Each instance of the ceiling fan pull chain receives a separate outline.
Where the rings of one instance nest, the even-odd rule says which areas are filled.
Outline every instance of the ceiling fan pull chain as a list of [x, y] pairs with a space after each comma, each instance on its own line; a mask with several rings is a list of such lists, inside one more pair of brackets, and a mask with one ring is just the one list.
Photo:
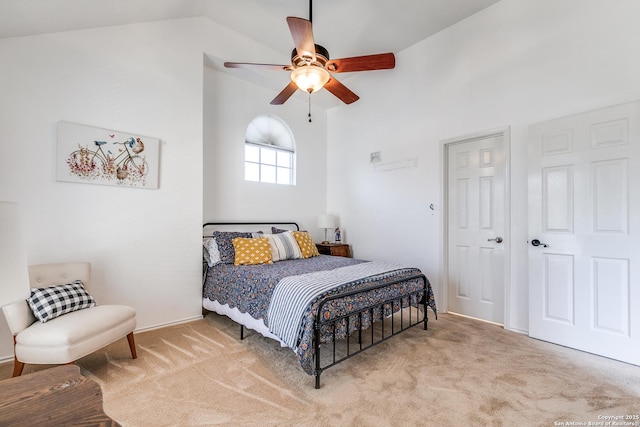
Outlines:
[[309, 111], [308, 116], [308, 120], [310, 124], [312, 122], [311, 115], [311, 92], [309, 92], [308, 97]]

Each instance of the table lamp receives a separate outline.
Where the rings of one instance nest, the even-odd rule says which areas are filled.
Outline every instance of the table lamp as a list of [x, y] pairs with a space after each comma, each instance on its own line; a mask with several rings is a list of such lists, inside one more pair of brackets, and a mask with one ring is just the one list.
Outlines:
[[324, 240], [321, 244], [328, 244], [329, 242], [327, 238], [327, 229], [331, 229], [333, 230], [336, 226], [336, 217], [332, 215], [325, 214], [318, 216], [318, 228], [321, 228], [325, 230], [325, 235]]
[[22, 240], [20, 211], [18, 204], [4, 201], [0, 201], [0, 307], [28, 298], [30, 294], [30, 286], [28, 274], [28, 268], [25, 251]]

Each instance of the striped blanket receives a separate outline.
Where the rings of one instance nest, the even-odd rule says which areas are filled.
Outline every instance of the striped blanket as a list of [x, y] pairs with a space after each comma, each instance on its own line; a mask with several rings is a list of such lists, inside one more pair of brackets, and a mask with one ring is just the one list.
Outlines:
[[283, 278], [275, 287], [268, 310], [268, 325], [270, 332], [276, 335], [291, 348], [295, 350], [304, 325], [305, 314], [313, 303], [323, 296], [334, 291], [339, 291], [344, 285], [374, 276], [380, 278], [408, 268], [397, 264], [379, 261], [373, 261], [344, 267]]

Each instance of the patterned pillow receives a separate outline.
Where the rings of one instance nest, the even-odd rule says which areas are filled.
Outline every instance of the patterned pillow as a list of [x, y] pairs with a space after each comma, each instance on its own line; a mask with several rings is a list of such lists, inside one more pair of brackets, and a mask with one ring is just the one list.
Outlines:
[[44, 323], [52, 319], [74, 311], [95, 306], [95, 300], [86, 291], [81, 280], [77, 280], [69, 284], [42, 288], [35, 288], [31, 290], [31, 294], [27, 301], [33, 312], [34, 316]]
[[272, 234], [278, 234], [286, 232], [291, 230], [282, 229], [275, 227], [272, 226], [271, 228]]
[[218, 246], [220, 257], [221, 262], [227, 264], [234, 264], [235, 252], [232, 240], [239, 237], [246, 238], [251, 238], [253, 233], [247, 232], [234, 232], [214, 231], [212, 234], [216, 241]]
[[210, 268], [217, 264], [221, 263], [220, 253], [218, 247], [217, 243], [215, 238], [209, 237], [205, 237], [203, 240], [203, 256], [207, 263]]
[[298, 259], [302, 258], [302, 253], [294, 236], [291, 231], [287, 231], [279, 234], [264, 235], [267, 239], [268, 237], [271, 248], [272, 259], [274, 262], [289, 259]]
[[245, 238], [239, 237], [233, 239], [232, 243], [234, 247], [235, 254], [234, 265], [247, 265], [268, 264], [272, 264], [271, 246], [268, 238]]
[[292, 232], [300, 248], [303, 258], [308, 258], [320, 255], [309, 233], [305, 231], [295, 231]]

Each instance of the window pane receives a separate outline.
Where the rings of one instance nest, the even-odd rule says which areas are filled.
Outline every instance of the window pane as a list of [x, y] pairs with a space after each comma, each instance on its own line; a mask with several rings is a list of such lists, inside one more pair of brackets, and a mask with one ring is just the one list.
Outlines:
[[291, 184], [291, 169], [278, 167], [277, 170], [277, 183], [279, 184], [283, 184], [287, 185]]
[[251, 161], [249, 162], [259, 163], [260, 159], [260, 148], [256, 146], [245, 144], [245, 161]]
[[271, 149], [265, 148], [261, 148], [261, 163], [264, 164], [272, 165], [276, 165], [276, 151]]
[[286, 167], [290, 168], [291, 166], [291, 154], [290, 152], [282, 151], [278, 151], [277, 154], [277, 165], [281, 167]]
[[270, 183], [276, 183], [276, 167], [274, 166], [263, 165], [261, 167], [261, 182]]
[[257, 182], [274, 183], [285, 185], [295, 185], [294, 169], [295, 159], [295, 153], [288, 151], [279, 149], [275, 147], [267, 147], [245, 143], [245, 180]]
[[248, 181], [254, 181], [259, 182], [260, 180], [260, 168], [259, 164], [255, 163], [251, 163], [245, 162], [245, 180]]

